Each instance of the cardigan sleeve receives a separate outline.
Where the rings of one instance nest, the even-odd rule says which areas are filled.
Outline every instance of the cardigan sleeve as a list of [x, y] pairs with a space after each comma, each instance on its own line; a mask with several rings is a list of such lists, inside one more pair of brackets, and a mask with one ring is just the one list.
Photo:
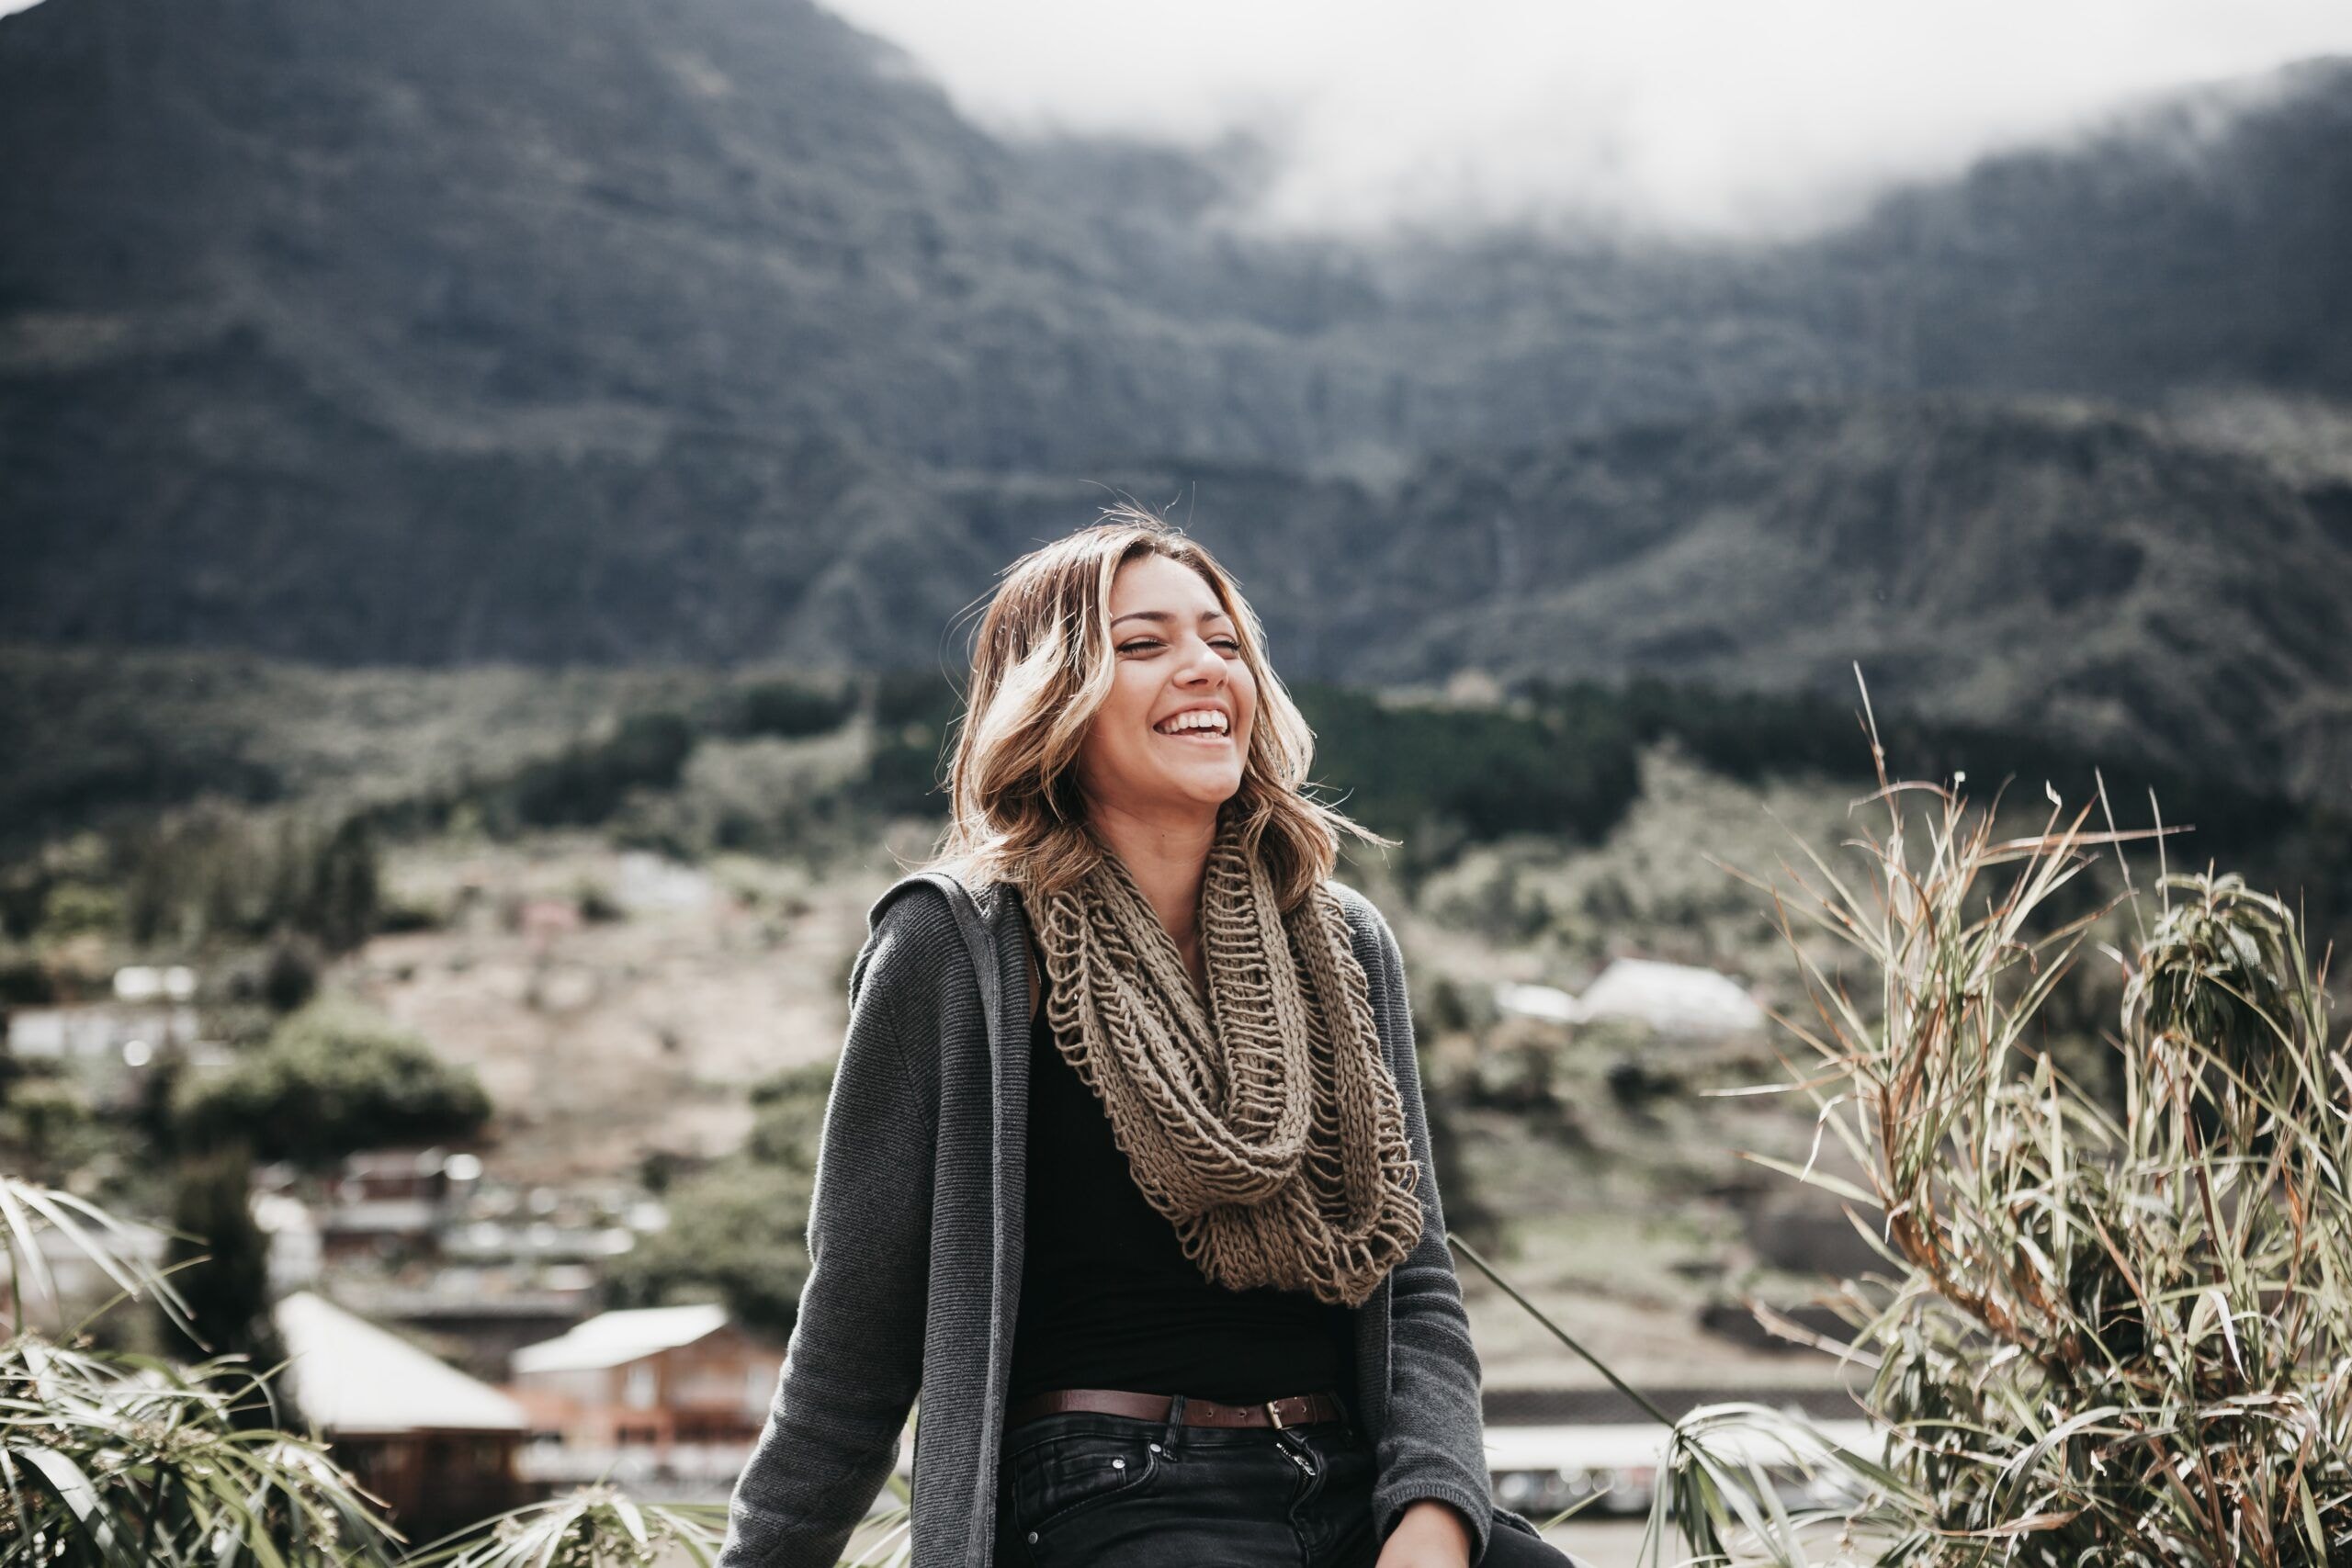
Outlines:
[[1388, 1422], [1378, 1445], [1373, 1505], [1375, 1538], [1385, 1541], [1407, 1506], [1430, 1497], [1453, 1505], [1472, 1531], [1471, 1563], [1482, 1562], [1494, 1521], [1480, 1394], [1482, 1375], [1449, 1246], [1420, 1086], [1403, 966], [1395, 935], [1374, 911], [1383, 973], [1378, 978], [1385, 1008], [1393, 1010], [1396, 1045], [1391, 1063], [1403, 1105], [1408, 1138], [1419, 1168], [1424, 1223], [1421, 1239], [1394, 1270], [1391, 1316], [1392, 1371]]
[[766, 1422], [731, 1495], [718, 1568], [831, 1568], [896, 1466], [903, 1427], [921, 1385], [928, 1269], [935, 1113], [908, 1060], [936, 1061], [922, 1042], [937, 1030], [942, 964], [960, 950], [943, 901], [930, 910], [928, 897], [899, 899], [883, 915], [852, 966], [850, 1021], [823, 1118], [807, 1235], [810, 1267]]

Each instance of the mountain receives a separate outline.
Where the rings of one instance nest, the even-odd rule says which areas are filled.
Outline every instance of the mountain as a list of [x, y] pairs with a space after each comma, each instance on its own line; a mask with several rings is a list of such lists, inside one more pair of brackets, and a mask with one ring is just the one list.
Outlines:
[[1249, 146], [1200, 156], [1117, 141], [1008, 142], [978, 130], [898, 51], [802, 0], [427, 0], [331, 6], [277, 0], [49, 0], [0, 24], [0, 639], [236, 647], [334, 663], [801, 661], [937, 664], [945, 626], [1016, 552], [1084, 521], [1114, 487], [1175, 508], [1231, 558], [1302, 675], [1425, 681], [1468, 662], [1511, 673], [1664, 670], [1754, 684], [1849, 688], [1849, 660], [1921, 705], [1990, 718], [2045, 715], [2305, 784], [2343, 774], [2351, 472], [2332, 450], [2352, 399], [2352, 63], [2335, 60], [2155, 101], [2075, 144], [1988, 158], [1962, 179], [1897, 191], [1838, 233], [1772, 247], [1681, 247], [1515, 233], [1364, 246], [1248, 241], [1224, 220], [1251, 176]]
[[1506, 676], [1617, 676], [1637, 669], [1750, 689], [1850, 694], [1856, 660], [1878, 699], [1978, 722], [2032, 722], [2098, 741], [2132, 741], [2188, 769], [2213, 767], [2245, 784], [2316, 794], [2352, 773], [2352, 486], [2298, 487], [2260, 459], [2186, 443], [2165, 422], [2076, 402], [1996, 400], [1947, 394], [1849, 402], [1782, 403], [1496, 455], [1437, 459], [1399, 492], [1365, 599], [1324, 637], [1360, 650], [1365, 678], [1410, 680], [1468, 664]]
[[1886, 193], [1858, 221], [1814, 240], [1775, 246], [1684, 248], [1591, 240], [1567, 244], [1529, 233], [1394, 247], [1374, 254], [1379, 288], [1396, 306], [1382, 317], [1383, 359], [1420, 367], [1407, 419], [1422, 446], [1505, 443], [1782, 397], [1941, 390], [1999, 394], [2064, 393], [2157, 408], [2183, 391], [2259, 388], [2343, 401], [2352, 391], [2352, 60], [2330, 58], [2149, 98], [2066, 142], [1984, 157], [1958, 180], [1918, 183]]
[[[481, 454], [644, 453], [681, 430], [828, 438], [930, 464], [1050, 472], [1146, 452], [1392, 475], [1411, 456], [1464, 444], [1510, 444], [1779, 397], [1898, 390], [2064, 391], [2144, 401], [2173, 386], [2249, 383], [2352, 397], [2352, 62], [2335, 61], [2162, 99], [2077, 145], [1987, 159], [1962, 180], [1894, 192], [1850, 229], [1798, 245], [1691, 248], [1510, 234], [1364, 248], [1246, 241], [1223, 218], [1247, 189], [1248, 162], [1080, 140], [1009, 143], [970, 126], [899, 51], [801, 0], [435, 0], [324, 6], [287, 0], [50, 0], [0, 21], [0, 377], [17, 400], [74, 398], [107, 367], [183, 379], [208, 403], [212, 372], [260, 358], [277, 378], [428, 465]], [[168, 451], [187, 435], [148, 423], [121, 435]]]
[[430, 0], [324, 6], [288, 0], [54, 0], [0, 21], [1, 299], [7, 378], [38, 398], [50, 378], [119, 365], [208, 387], [211, 358], [253, 359], [426, 461], [477, 452], [643, 451], [677, 429], [837, 437], [927, 461], [1036, 467], [1137, 449], [1315, 449], [1342, 417], [1313, 418], [1311, 381], [1347, 362], [1294, 363], [1285, 347], [1298, 320], [1347, 310], [1346, 262], [1317, 248], [1244, 253], [1196, 222], [1216, 186], [1190, 161], [1134, 147], [1008, 148], [965, 123], [898, 52], [801, 0]]

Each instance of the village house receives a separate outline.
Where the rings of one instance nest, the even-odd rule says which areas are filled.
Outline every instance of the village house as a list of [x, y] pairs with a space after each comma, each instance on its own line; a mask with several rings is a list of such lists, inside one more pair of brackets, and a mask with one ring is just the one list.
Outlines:
[[465, 1199], [482, 1172], [478, 1156], [433, 1148], [362, 1150], [346, 1156], [326, 1191], [316, 1221], [322, 1258], [328, 1266], [438, 1256], [444, 1232], [462, 1212]]
[[285, 1379], [302, 1417], [321, 1430], [337, 1460], [369, 1491], [385, 1499], [394, 1521], [413, 1541], [426, 1540], [518, 1506], [529, 1496], [515, 1461], [529, 1425], [523, 1407], [503, 1392], [467, 1375], [397, 1336], [308, 1291], [290, 1293], [277, 1303], [272, 1315], [289, 1356]]
[[621, 1481], [660, 1480], [690, 1495], [697, 1489], [724, 1495], [752, 1450], [775, 1392], [783, 1359], [782, 1348], [733, 1325], [724, 1306], [709, 1304], [612, 1311], [586, 1320], [557, 1337], [515, 1351], [510, 1391], [529, 1416], [534, 1442], [525, 1460], [526, 1475], [544, 1483], [592, 1478], [607, 1471]]

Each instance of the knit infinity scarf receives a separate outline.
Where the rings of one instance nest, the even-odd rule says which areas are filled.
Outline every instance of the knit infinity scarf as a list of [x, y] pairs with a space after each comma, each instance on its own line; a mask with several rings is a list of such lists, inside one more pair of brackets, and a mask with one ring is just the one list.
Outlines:
[[1141, 1192], [1174, 1226], [1185, 1254], [1213, 1281], [1238, 1290], [1263, 1285], [1309, 1292], [1327, 1303], [1358, 1305], [1419, 1239], [1423, 1219], [1398, 1089], [1383, 1055], [1364, 972], [1353, 952], [1344, 909], [1326, 886], [1284, 918], [1264, 865], [1243, 852], [1230, 818], [1222, 815], [1202, 886], [1198, 920], [1209, 977], [1204, 999], [1159, 916], [1107, 845], [1080, 883], [1046, 901], [1035, 923], [1051, 987], [1046, 1009], [1059, 1051], [1102, 1103]]

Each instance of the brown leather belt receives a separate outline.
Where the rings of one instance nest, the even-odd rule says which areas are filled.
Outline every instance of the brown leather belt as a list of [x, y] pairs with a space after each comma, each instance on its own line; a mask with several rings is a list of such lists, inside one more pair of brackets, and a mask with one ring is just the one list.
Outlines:
[[[1251, 1404], [1229, 1404], [1185, 1396], [1182, 1424], [1186, 1427], [1278, 1428], [1346, 1419], [1345, 1407], [1329, 1393], [1317, 1392]], [[1114, 1390], [1065, 1389], [1044, 1391], [1010, 1407], [1005, 1423], [1007, 1428], [1042, 1416], [1067, 1411], [1090, 1411], [1164, 1422], [1169, 1418], [1173, 1396]]]

